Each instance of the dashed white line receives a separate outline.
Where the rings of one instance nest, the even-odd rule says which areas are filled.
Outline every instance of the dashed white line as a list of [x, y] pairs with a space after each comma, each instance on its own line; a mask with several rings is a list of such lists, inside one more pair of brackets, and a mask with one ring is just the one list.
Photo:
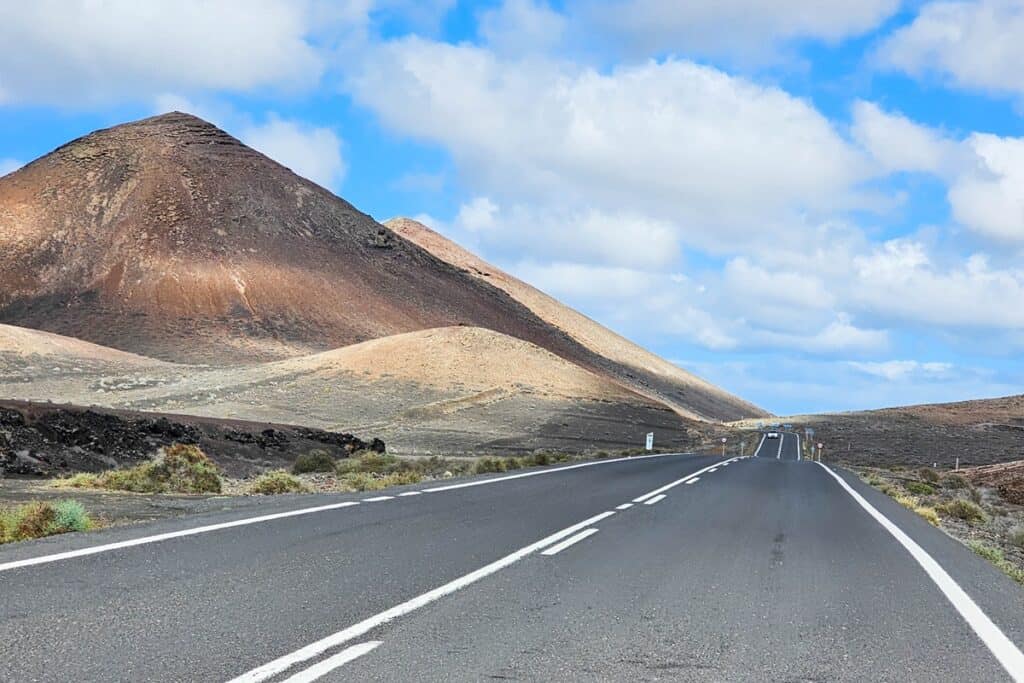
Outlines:
[[695, 472], [689, 474], [673, 482], [635, 498], [632, 502], [637, 503], [641, 503], [652, 497], [665, 492], [685, 482], [689, 478], [698, 476], [718, 466], [718, 462]]
[[352, 646], [335, 655], [320, 662], [313, 666], [286, 679], [283, 683], [310, 683], [332, 671], [358, 658], [367, 654], [381, 645], [383, 641], [369, 641], [367, 642]]
[[542, 555], [548, 556], [552, 556], [581, 541], [598, 532], [598, 528], [589, 528], [559, 543], [552, 546], [541, 552]]
[[763, 434], [760, 442], [752, 457], [758, 457], [759, 451], [760, 453], [761, 448], [764, 444], [767, 437], [767, 434]]
[[625, 510], [633, 506], [633, 503], [626, 503], [616, 506], [616, 510]]
[[781, 454], [783, 449], [783, 445], [785, 440], [785, 434], [780, 432], [779, 435], [779, 446], [777, 455], [777, 459], [781, 459]]
[[362, 502], [380, 502], [394, 499], [394, 496], [383, 495], [380, 496], [362, 499]]
[[686, 481], [684, 483], [688, 485], [691, 485], [699, 481], [699, 477], [693, 477], [693, 478]]
[[422, 495], [424, 493], [421, 491], [409, 491], [407, 492], [403, 492], [398, 494], [399, 497], [403, 497], [414, 496]]
[[844, 480], [826, 465], [819, 463], [855, 501], [903, 546], [924, 570], [940, 590], [1015, 681], [1024, 681], [1024, 654], [979, 607], [933, 557], [896, 525], [881, 513], [858, 493]]
[[660, 494], [645, 501], [644, 505], [653, 505], [659, 502], [667, 497], [666, 494]]
[[365, 634], [371, 630], [464, 588], [519, 561], [529, 555], [615, 514], [615, 511], [606, 511], [561, 530], [483, 567], [333, 634], [245, 673], [234, 679], [229, 683], [257, 683], [271, 678], [295, 665], [313, 658], [330, 649], [334, 648]]
[[102, 553], [125, 548], [232, 528], [292, 517], [328, 511], [359, 505], [359, 502], [347, 501], [339, 503], [259, 516], [148, 536], [70, 551], [36, 557], [0, 564], [0, 571], [4, 571]]
[[713, 473], [717, 471], [717, 468], [713, 468], [709, 470], [708, 469], [708, 473]]

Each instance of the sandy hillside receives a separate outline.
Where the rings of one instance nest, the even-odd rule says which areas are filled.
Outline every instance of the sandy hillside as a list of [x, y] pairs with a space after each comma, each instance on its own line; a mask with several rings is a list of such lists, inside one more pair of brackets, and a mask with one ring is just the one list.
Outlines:
[[441, 259], [504, 291], [546, 322], [565, 332], [582, 345], [621, 367], [608, 367], [609, 371], [619, 382], [633, 390], [665, 403], [685, 416], [696, 418], [712, 418], [725, 412], [762, 416], [765, 412], [646, 350], [530, 285], [493, 266], [419, 222], [404, 218], [397, 218], [384, 222], [387, 227]]
[[22, 357], [39, 356], [52, 357], [69, 362], [76, 360], [101, 362], [122, 365], [127, 364], [141, 367], [168, 365], [161, 361], [68, 337], [40, 331], [8, 325], [0, 324], [0, 358], [8, 355]]
[[[633, 393], [606, 378], [587, 371], [535, 345], [482, 328], [450, 327], [397, 335], [323, 353], [253, 365], [237, 366], [135, 365], [114, 360], [88, 361], [72, 356], [51, 355], [43, 365], [28, 357], [7, 357], [0, 378], [0, 397], [28, 400], [54, 400], [74, 404], [301, 425], [337, 431], [371, 434], [382, 437], [394, 451], [424, 453], [502, 452], [550, 448], [574, 449], [638, 447], [648, 429], [656, 431], [658, 444], [688, 447], [695, 433], [692, 424], [664, 406]], [[118, 357], [101, 349], [96, 355]]]

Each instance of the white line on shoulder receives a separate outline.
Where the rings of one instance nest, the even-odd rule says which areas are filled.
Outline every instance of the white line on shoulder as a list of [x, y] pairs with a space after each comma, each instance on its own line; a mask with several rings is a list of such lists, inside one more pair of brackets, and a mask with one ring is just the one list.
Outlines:
[[381, 645], [383, 641], [369, 641], [345, 649], [341, 652], [326, 659], [309, 668], [299, 672], [282, 682], [284, 683], [310, 683], [338, 668], [358, 658], [367, 654]]
[[881, 513], [857, 492], [841, 477], [823, 463], [819, 463], [857, 503], [903, 546], [924, 570], [947, 599], [959, 613], [1015, 681], [1024, 681], [1024, 654], [978, 606], [934, 558], [894, 523]]
[[598, 532], [598, 528], [589, 528], [566, 539], [542, 551], [541, 554], [547, 556], [552, 556], [559, 553], [569, 547], [585, 539]]

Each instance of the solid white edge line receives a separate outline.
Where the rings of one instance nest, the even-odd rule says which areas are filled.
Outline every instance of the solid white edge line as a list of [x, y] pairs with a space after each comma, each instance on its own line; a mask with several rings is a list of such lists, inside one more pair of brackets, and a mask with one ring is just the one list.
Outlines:
[[665, 492], [685, 482], [689, 479], [697, 477], [705, 472], [717, 467], [719, 463], [715, 463], [683, 477], [677, 480], [659, 488], [644, 494], [632, 500], [633, 503], [641, 503], [652, 497]]
[[372, 651], [382, 644], [382, 641], [370, 641], [352, 646], [335, 655], [320, 662], [313, 666], [286, 679], [283, 683], [311, 683], [334, 670]]
[[653, 505], [659, 502], [667, 497], [666, 494], [660, 494], [645, 501], [644, 505]]
[[96, 546], [9, 562], [0, 564], [0, 572], [25, 567], [38, 565], [68, 559], [92, 555], [115, 550], [226, 529], [291, 517], [305, 515], [359, 505], [355, 500], [345, 502], [265, 515], [170, 532]]
[[663, 457], [685, 455], [693, 455], [689, 453], [666, 453], [598, 460], [561, 467], [545, 469], [500, 477], [424, 489], [424, 492], [430, 493], [491, 484], [511, 480], [559, 472], [581, 468], [627, 461], [632, 461]]
[[767, 434], [764, 433], [760, 442], [752, 457], [758, 457], [758, 455], [767, 438]]
[[540, 555], [548, 556], [552, 556], [581, 541], [598, 532], [598, 528], [589, 528], [566, 539], [542, 551]]
[[1024, 654], [979, 607], [933, 557], [896, 525], [881, 513], [858, 493], [841, 477], [823, 463], [817, 463], [827, 471], [855, 501], [903, 546], [925, 571], [940, 590], [1015, 681], [1024, 682]]
[[522, 559], [527, 556], [616, 513], [612, 511], [606, 511], [561, 530], [485, 566], [364, 620], [293, 652], [285, 655], [232, 679], [229, 683], [256, 683], [269, 679], [299, 663], [317, 656], [324, 652], [365, 634], [371, 630], [464, 588]]
[[383, 495], [380, 496], [362, 499], [362, 502], [380, 502], [390, 500], [394, 498], [393, 496]]
[[626, 503], [616, 506], [616, 510], [625, 510], [633, 506], [633, 503]]
[[398, 495], [400, 497], [404, 497], [422, 495], [422, 491], [410, 491], [408, 492], [399, 493]]

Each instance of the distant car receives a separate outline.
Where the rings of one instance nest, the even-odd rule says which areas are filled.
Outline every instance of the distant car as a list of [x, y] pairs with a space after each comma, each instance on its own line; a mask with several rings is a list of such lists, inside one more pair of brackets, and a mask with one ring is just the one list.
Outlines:
[[767, 438], [770, 439], [778, 439], [779, 437], [779, 433], [774, 431], [772, 432], [767, 433]]

